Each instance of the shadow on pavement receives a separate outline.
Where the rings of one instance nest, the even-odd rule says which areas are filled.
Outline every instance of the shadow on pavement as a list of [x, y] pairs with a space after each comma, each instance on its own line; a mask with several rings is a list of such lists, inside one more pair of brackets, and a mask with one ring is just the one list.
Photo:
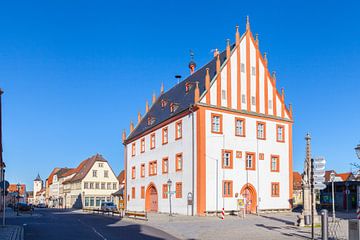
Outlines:
[[274, 217], [267, 216], [263, 215], [260, 215], [261, 217], [277, 221], [284, 223], [288, 225], [294, 225], [296, 224], [292, 221], [282, 219]]

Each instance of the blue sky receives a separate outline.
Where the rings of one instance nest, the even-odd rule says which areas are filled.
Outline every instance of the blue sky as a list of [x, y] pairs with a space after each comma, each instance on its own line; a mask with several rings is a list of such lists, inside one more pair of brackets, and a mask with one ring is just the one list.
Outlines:
[[350, 163], [358, 161], [353, 148], [360, 142], [360, 94], [360, 27], [360, 16], [357, 12], [360, 6], [357, 2], [319, 1], [227, 1], [205, 1], [201, 3], [197, 1], [135, 1], [128, 3], [111, 1], [0, 1], [0, 87], [4, 88], [3, 103], [4, 158], [7, 163], [7, 177], [12, 182], [25, 182], [32, 189], [32, 181], [39, 172], [44, 180], [54, 167], [74, 167], [82, 160], [96, 153], [101, 153], [108, 159], [117, 174], [123, 167], [123, 147], [121, 141], [121, 132], [125, 127], [128, 132], [130, 119], [136, 121], [137, 111], [144, 112], [146, 99], [150, 100], [153, 91], [159, 92], [162, 81], [167, 89], [176, 83], [174, 74], [188, 75], [189, 50], [193, 49], [198, 67], [204, 64], [212, 58], [211, 48], [224, 49], [227, 37], [234, 41], [235, 25], [239, 23], [241, 33], [245, 32], [245, 17], [249, 15], [253, 33], [259, 33], [261, 52], [268, 52], [269, 68], [277, 72], [277, 86], [285, 88], [286, 102], [293, 104], [295, 121], [293, 138], [294, 146], [294, 170], [301, 170], [303, 166], [305, 133], [310, 132], [313, 138], [313, 154], [326, 157], [329, 169], [335, 169], [339, 172], [350, 171]]

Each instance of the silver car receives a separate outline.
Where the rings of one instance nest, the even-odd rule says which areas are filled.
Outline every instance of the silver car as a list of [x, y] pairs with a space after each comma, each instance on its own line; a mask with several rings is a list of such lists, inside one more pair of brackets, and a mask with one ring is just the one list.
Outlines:
[[112, 202], [102, 202], [101, 205], [101, 210], [106, 211], [115, 211], [117, 210], [117, 206]]

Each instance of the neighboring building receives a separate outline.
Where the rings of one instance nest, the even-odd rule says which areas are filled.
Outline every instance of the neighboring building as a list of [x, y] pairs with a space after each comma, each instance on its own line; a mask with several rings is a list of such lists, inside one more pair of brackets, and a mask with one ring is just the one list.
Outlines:
[[[253, 37], [248, 21], [245, 32], [241, 37], [237, 27], [235, 44], [227, 43], [226, 50], [220, 53], [215, 50], [213, 59], [195, 72], [196, 65], [192, 60], [189, 65], [191, 75], [166, 92], [161, 87], [161, 93], [157, 100], [153, 94], [152, 107], [146, 106], [146, 112], [143, 118], [138, 113], [138, 123], [136, 127], [130, 123], [130, 135], [123, 134], [125, 149], [126, 209], [138, 211], [169, 212], [168, 179], [172, 182], [171, 191], [176, 191], [171, 200], [173, 212], [181, 214], [192, 213], [202, 215], [219, 211], [223, 208], [227, 211], [238, 211], [237, 198], [245, 198], [247, 212], [271, 210], [290, 210], [293, 195], [292, 156], [292, 109], [286, 106], [284, 91], [277, 91], [275, 74], [271, 75], [267, 66], [267, 58], [260, 53], [258, 39]], [[188, 205], [188, 198], [193, 198], [193, 205]]]
[[300, 173], [298, 172], [293, 172], [293, 206], [302, 205], [303, 203], [303, 198], [302, 181], [302, 177]]
[[44, 204], [46, 203], [46, 199], [45, 195], [46, 191], [44, 187], [43, 189], [43, 181], [40, 176], [39, 173], [35, 179], [34, 178], [33, 185], [33, 204], [35, 204], [36, 205], [41, 203]]
[[71, 177], [62, 182], [64, 198], [65, 200], [66, 208], [82, 208], [83, 206], [87, 208], [100, 208], [101, 202], [106, 201], [113, 201], [113, 197], [111, 194], [117, 191], [119, 184], [117, 179], [107, 160], [104, 159], [100, 154], [96, 154], [80, 163], [78, 167], [74, 170], [69, 172]]
[[117, 192], [112, 193], [112, 196], [114, 196], [114, 201], [112, 202], [117, 205], [118, 209], [123, 209], [124, 207], [124, 195], [125, 177], [125, 172], [123, 169], [118, 176], [117, 178], [119, 183], [119, 187]]
[[50, 187], [52, 183], [52, 179], [54, 175], [59, 169], [60, 168], [54, 168], [53, 170], [48, 177], [45, 182], [45, 192], [46, 202], [49, 207], [53, 206], [52, 205], [52, 201], [50, 197]]
[[26, 185], [24, 184], [20, 184], [20, 187], [19, 192], [17, 186], [19, 184], [10, 184], [8, 190], [8, 194], [6, 197], [6, 205], [10, 204], [15, 204], [18, 202], [22, 202], [26, 203], [27, 202], [26, 189]]
[[64, 174], [73, 169], [65, 168], [59, 168], [59, 169], [51, 174], [48, 179], [49, 191], [49, 198], [48, 196], [49, 202], [49, 207], [52, 207], [57, 208], [62, 207], [62, 202], [61, 198], [60, 189], [61, 183], [60, 185], [60, 180], [63, 176]]
[[34, 200], [33, 191], [27, 191], [26, 194], [27, 198], [26, 201], [27, 199], [26, 203], [30, 204], [34, 204]]
[[41, 190], [36, 192], [35, 199], [35, 203], [36, 205], [41, 204], [46, 204], [46, 189], [44, 188], [42, 189]]

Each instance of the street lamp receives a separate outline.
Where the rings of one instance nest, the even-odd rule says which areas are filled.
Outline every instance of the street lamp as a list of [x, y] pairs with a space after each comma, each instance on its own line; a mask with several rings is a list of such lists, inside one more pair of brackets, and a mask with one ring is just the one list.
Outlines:
[[172, 216], [171, 205], [171, 188], [172, 182], [169, 178], [167, 182], [168, 188], [169, 202], [169, 216]]
[[331, 172], [330, 177], [332, 184], [332, 216], [333, 214], [332, 219], [332, 221], [335, 222], [335, 217], [336, 219], [335, 212], [335, 206], [334, 191], [334, 187], [335, 173], [333, 172]]
[[360, 144], [359, 144], [355, 147], [355, 151], [356, 153], [358, 158], [360, 159]]
[[17, 216], [19, 216], [19, 208], [20, 194], [20, 190], [21, 186], [19, 182], [16, 186], [17, 186], [17, 200], [18, 198], [17, 204], [18, 202], [17, 209]]

